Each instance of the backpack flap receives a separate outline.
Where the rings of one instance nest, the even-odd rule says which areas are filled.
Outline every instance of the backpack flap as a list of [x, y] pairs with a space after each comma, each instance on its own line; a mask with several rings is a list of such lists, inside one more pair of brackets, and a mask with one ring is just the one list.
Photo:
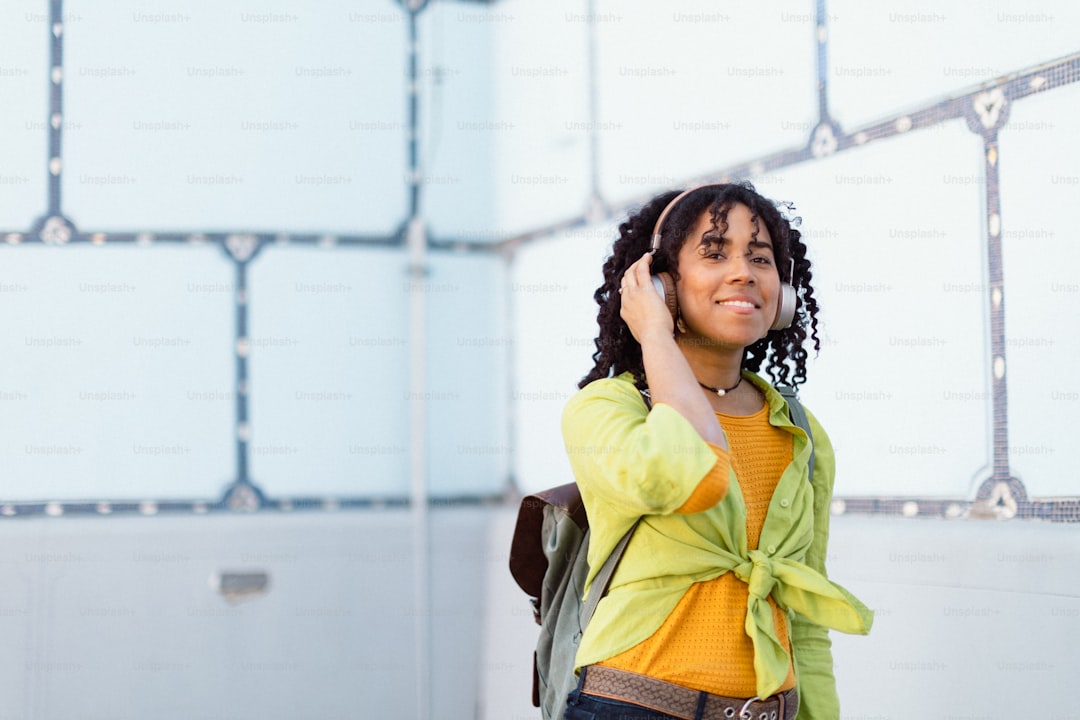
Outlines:
[[521, 589], [531, 597], [539, 599], [542, 593], [544, 577], [548, 568], [548, 562], [542, 541], [542, 531], [544, 519], [544, 507], [549, 505], [564, 510], [583, 531], [588, 528], [588, 519], [576, 483], [570, 483], [525, 496], [521, 502], [511, 545], [509, 564], [511, 574]]

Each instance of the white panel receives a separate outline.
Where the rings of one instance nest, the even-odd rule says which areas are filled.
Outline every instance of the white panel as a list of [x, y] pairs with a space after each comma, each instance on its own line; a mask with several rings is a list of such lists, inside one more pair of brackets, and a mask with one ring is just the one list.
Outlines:
[[1008, 123], [1000, 135], [1001, 191], [1009, 400], [1010, 470], [1024, 482], [1030, 497], [1080, 494], [1071, 456], [1075, 434], [1068, 419], [1080, 414], [1080, 381], [1076, 376], [1077, 359], [1080, 355], [1080, 337], [1074, 329], [1080, 316], [1080, 246], [1077, 242], [1075, 209], [1080, 198], [1080, 147], [1075, 140], [1080, 134], [1080, 90], [1075, 85], [1025, 100], [1012, 107]]
[[81, 229], [217, 229], [322, 231], [388, 233], [400, 224], [406, 208], [403, 77], [405, 27], [401, 7], [386, 2], [360, 9], [348, 1], [299, 7], [283, 0], [224, 5], [203, 0], [186, 0], [161, 9], [130, 1], [106, 4], [70, 1], [68, 9], [82, 17], [67, 32], [65, 102], [70, 120], [83, 128], [65, 139], [65, 207]]
[[820, 315], [821, 353], [810, 369], [802, 398], [823, 423], [837, 450], [837, 495], [875, 495], [966, 496], [973, 493], [989, 454], [989, 422], [987, 316], [985, 309], [985, 258], [982, 223], [981, 141], [958, 120], [935, 130], [883, 141], [778, 175], [762, 188], [779, 199], [794, 201], [804, 221]]
[[844, 717], [941, 718], [1002, 718], [1029, 714], [1069, 717], [1072, 702], [1058, 693], [1044, 693], [1041, 688], [1069, 685], [1075, 662], [1075, 644], [1080, 638], [1080, 600], [1073, 566], [1078, 561], [1075, 525], [1015, 521], [1006, 527], [998, 523], [851, 516], [832, 518], [828, 574], [876, 611], [875, 624], [868, 637], [831, 632], [835, 671]]
[[0, 691], [10, 707], [14, 704], [11, 699], [18, 698], [21, 703], [26, 701], [28, 682], [41, 658], [34, 651], [34, 636], [28, 631], [39, 611], [37, 606], [41, 599], [39, 595], [36, 568], [29, 560], [33, 555], [40, 557], [45, 554], [32, 544], [28, 544], [21, 549], [18, 563], [12, 562], [7, 563], [10, 576], [0, 589], [0, 629], [11, 643], [5, 645], [5, 649], [11, 651], [0, 656]]
[[[4, 98], [4, 111], [0, 115], [0, 198], [0, 231], [25, 231], [47, 208], [48, 109], [50, 40], [47, 3], [36, 0], [17, 0], [0, 4], [0, 97]], [[77, 132], [80, 128], [69, 125], [68, 132]]]
[[432, 236], [489, 240], [497, 205], [493, 199], [495, 146], [491, 123], [498, 113], [492, 76], [502, 64], [493, 50], [496, 28], [486, 7], [452, 2], [437, 2], [430, 5], [421, 15], [418, 27], [420, 40], [419, 75], [421, 126], [419, 140], [422, 187], [421, 208]]
[[597, 306], [591, 296], [603, 280], [601, 267], [618, 233], [614, 226], [604, 224], [529, 246], [518, 254], [515, 262], [511, 288], [515, 334], [513, 390], [516, 446], [515, 476], [521, 489], [532, 491], [572, 481], [573, 477], [566, 455], [560, 428], [562, 409], [577, 389], [577, 384], [593, 367], [591, 356], [595, 349]]
[[1005, 75], [1076, 52], [1080, 20], [1080, 8], [1068, 0], [1038, 0], [1021, 4], [1002, 0], [972, 3], [961, 0], [920, 0], [903, 4], [829, 0], [829, 90], [832, 115], [848, 130], [903, 109], [911, 109]]
[[[19, 519], [1, 524], [0, 560], [8, 577], [0, 601], [0, 625], [9, 635], [0, 650], [0, 685], [7, 717], [62, 718], [230, 718], [351, 720], [358, 717], [417, 717], [416, 614], [430, 612], [430, 694], [436, 717], [473, 718], [480, 666], [484, 576], [495, 565], [485, 544], [490, 510], [460, 508], [430, 513], [430, 600], [413, 596], [412, 518], [406, 511], [203, 517]], [[266, 573], [268, 591], [229, 601], [218, 592], [219, 573]], [[466, 667], [470, 682], [461, 682]]]
[[[401, 251], [361, 249], [314, 250], [272, 247], [264, 251], [253, 266], [251, 288], [252, 477], [271, 496], [307, 495], [400, 496], [408, 494], [410, 368], [409, 289], [405, 255]], [[502, 262], [495, 257], [454, 257], [434, 253], [429, 259], [430, 272], [422, 282], [427, 296], [427, 386], [424, 390], [428, 427], [429, 489], [436, 496], [499, 492], [505, 483], [511, 454], [507, 434], [505, 365], [510, 342], [498, 297]]]
[[235, 474], [233, 382], [233, 265], [215, 245], [198, 248], [76, 247], [52, 248], [38, 246], [2, 247], [3, 264], [19, 281], [14, 290], [5, 294], [0, 349], [5, 361], [0, 410], [4, 500], [195, 498], [217, 497]]
[[311, 249], [270, 247], [252, 264], [250, 284], [251, 471], [253, 480], [272, 496], [341, 494], [350, 495], [404, 495], [408, 487], [408, 325], [406, 260], [401, 251], [362, 249]]
[[498, 218], [495, 228], [502, 233], [525, 230], [584, 213], [590, 191], [587, 32], [587, 24], [582, 20], [585, 3], [579, 0], [538, 3], [525, 0], [514, 0], [493, 5], [491, 13], [497, 60], [492, 70], [498, 103], [493, 115], [477, 119], [487, 123], [485, 135], [497, 152], [493, 182]]
[[512, 450], [508, 426], [509, 421], [507, 363], [515, 339], [509, 334], [503, 297], [506, 273], [501, 257], [450, 256], [440, 253], [429, 256], [431, 270], [425, 281], [428, 294], [427, 337], [427, 414], [429, 444], [429, 491], [437, 497], [476, 493], [491, 494], [504, 491], [510, 469]]
[[805, 145], [817, 116], [815, 49], [812, 3], [718, 3], [686, 0], [674, 3], [597, 2], [599, 37], [600, 120], [604, 125], [601, 158], [605, 196], [616, 202], [680, 184], [682, 179], [717, 170], [768, 152]]

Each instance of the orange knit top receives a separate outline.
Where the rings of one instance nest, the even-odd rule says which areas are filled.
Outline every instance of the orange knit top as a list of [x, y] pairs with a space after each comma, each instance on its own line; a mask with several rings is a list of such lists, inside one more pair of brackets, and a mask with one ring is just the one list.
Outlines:
[[[744, 629], [748, 599], [748, 586], [730, 572], [711, 580], [692, 585], [660, 628], [649, 638], [628, 650], [605, 661], [601, 665], [644, 674], [695, 689], [732, 697], [753, 697], [756, 691], [753, 644]], [[768, 403], [756, 413], [746, 417], [716, 413], [729, 442], [731, 463], [739, 483], [746, 506], [748, 549], [756, 549], [768, 507], [780, 476], [792, 459], [792, 436], [768, 423]], [[777, 637], [791, 655], [786, 615], [770, 597]], [[795, 686], [794, 670], [791, 666], [781, 692]]]

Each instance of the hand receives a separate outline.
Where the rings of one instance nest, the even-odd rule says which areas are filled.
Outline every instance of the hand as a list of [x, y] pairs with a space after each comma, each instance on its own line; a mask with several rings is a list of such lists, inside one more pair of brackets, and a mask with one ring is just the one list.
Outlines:
[[654, 288], [650, 269], [653, 257], [651, 253], [647, 253], [629, 267], [622, 278], [620, 289], [621, 301], [620, 315], [639, 344], [644, 345], [649, 338], [660, 336], [670, 339], [674, 331], [674, 323], [666, 304]]
[[700, 387], [688, 360], [673, 338], [674, 322], [667, 305], [654, 288], [650, 271], [653, 258], [651, 254], [646, 254], [628, 268], [621, 282], [621, 316], [642, 348], [642, 360], [654, 407], [661, 403], [670, 407], [683, 416], [706, 441], [727, 451], [728, 445], [716, 415], [707, 397]]

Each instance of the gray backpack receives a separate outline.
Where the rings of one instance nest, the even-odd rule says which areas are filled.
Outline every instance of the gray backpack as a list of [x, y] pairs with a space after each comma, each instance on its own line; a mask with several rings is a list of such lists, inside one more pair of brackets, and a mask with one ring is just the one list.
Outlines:
[[[640, 519], [625, 534], [602, 566], [590, 588], [589, 596], [583, 600], [583, 590], [589, 570], [587, 559], [589, 543], [588, 518], [576, 484], [570, 483], [529, 495], [522, 499], [512, 541], [509, 563], [511, 573], [517, 583], [530, 597], [535, 621], [540, 625], [540, 634], [534, 654], [532, 701], [534, 706], [540, 707], [543, 720], [562, 720], [568, 694], [576, 687], [577, 679], [573, 672], [576, 654], [582, 635], [600, 600], [606, 592], [617, 565]], [[804, 430], [812, 441], [812, 436], [805, 413], [792, 388], [785, 386], [776, 386], [788, 403], [792, 422]], [[813, 476], [813, 453], [811, 449], [810, 480]]]

